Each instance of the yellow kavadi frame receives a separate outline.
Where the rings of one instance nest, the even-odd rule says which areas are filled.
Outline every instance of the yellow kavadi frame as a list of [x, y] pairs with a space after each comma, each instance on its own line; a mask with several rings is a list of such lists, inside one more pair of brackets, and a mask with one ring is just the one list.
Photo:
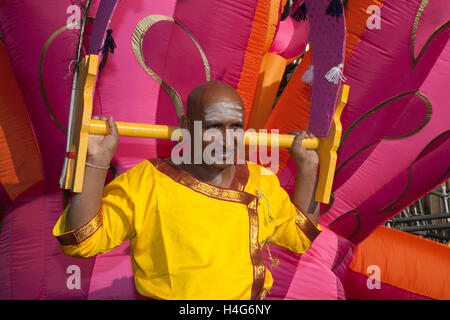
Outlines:
[[60, 180], [60, 187], [64, 189], [69, 189], [75, 192], [81, 192], [82, 188], [87, 152], [88, 138], [93, 105], [93, 96], [95, 80], [97, 75], [98, 61], [98, 55], [87, 55], [80, 63], [78, 76], [76, 86], [77, 92], [74, 98], [74, 105], [72, 114], [70, 115], [68, 148], [69, 152], [66, 155], [66, 160]]
[[[95, 79], [97, 73], [98, 55], [89, 55], [84, 58], [80, 65], [77, 87], [78, 88], [74, 104], [74, 110], [70, 126], [69, 152], [66, 156], [68, 165], [63, 168], [60, 184], [61, 188], [71, 190], [75, 192], [81, 192], [82, 188], [87, 152], [88, 134], [96, 134], [103, 135], [107, 133], [107, 126], [105, 121], [91, 120], [93, 101], [93, 94]], [[317, 149], [319, 157], [320, 167], [318, 184], [315, 198], [317, 202], [329, 203], [337, 158], [337, 149], [339, 145], [342, 133], [340, 118], [342, 111], [347, 102], [349, 90], [348, 85], [342, 85], [329, 137], [323, 138], [304, 139], [302, 146], [308, 149]], [[170, 126], [120, 122], [116, 122], [120, 136], [125, 136], [162, 139], [171, 139], [172, 135], [178, 128]], [[282, 148], [289, 148], [292, 144], [295, 136], [282, 134], [276, 135], [263, 133], [245, 132], [245, 145], [269, 145], [275, 142]]]
[[[83, 181], [87, 154], [88, 134], [107, 134], [107, 126], [105, 121], [91, 120], [92, 115], [94, 86], [98, 68], [99, 55], [88, 55], [80, 62], [73, 107], [69, 120], [69, 133], [66, 157], [60, 180], [60, 187], [75, 192], [82, 192]], [[343, 109], [347, 102], [350, 87], [342, 84], [329, 136], [324, 138], [303, 139], [302, 146], [308, 149], [314, 149], [318, 151], [320, 166], [319, 176], [315, 199], [319, 202], [329, 203], [337, 158], [337, 150], [340, 143], [342, 132], [340, 117]], [[171, 126], [116, 122], [120, 136], [140, 137], [162, 139], [171, 139], [173, 133], [179, 128]], [[261, 145], [269, 146], [274, 143], [283, 148], [290, 148], [296, 136], [283, 134], [278, 135], [262, 133], [246, 132], [244, 141], [246, 145]], [[144, 29], [156, 21], [146, 21]]]

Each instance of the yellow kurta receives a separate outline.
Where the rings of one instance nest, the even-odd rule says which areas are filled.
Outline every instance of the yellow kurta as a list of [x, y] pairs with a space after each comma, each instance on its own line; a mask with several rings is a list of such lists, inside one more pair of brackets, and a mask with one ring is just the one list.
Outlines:
[[53, 233], [60, 242], [64, 253], [78, 257], [88, 257], [109, 251], [130, 239], [130, 252], [136, 287], [141, 294], [150, 298], [163, 299], [256, 299], [263, 298], [273, 284], [271, 273], [266, 269], [261, 253], [261, 248], [267, 241], [301, 254], [309, 249], [313, 240], [320, 233], [320, 228], [316, 226], [293, 205], [287, 193], [281, 188], [277, 177], [267, 169], [255, 164], [238, 165], [232, 185], [229, 189], [219, 188], [201, 181], [161, 159], [145, 160], [117, 178], [105, 187], [101, 208], [95, 217], [85, 225], [76, 230], [65, 232], [66, 209], [53, 229]]

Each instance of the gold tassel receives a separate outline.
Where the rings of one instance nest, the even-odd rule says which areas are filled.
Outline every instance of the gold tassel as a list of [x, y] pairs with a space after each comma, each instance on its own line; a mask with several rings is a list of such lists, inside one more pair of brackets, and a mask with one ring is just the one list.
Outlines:
[[268, 207], [268, 213], [269, 221], [273, 220], [272, 219], [270, 209], [270, 205], [268, 200], [266, 196], [262, 193], [260, 189], [256, 189], [255, 192], [258, 199], [258, 206], [259, 204], [261, 199], [261, 195], [265, 199]]
[[270, 251], [269, 246], [270, 245], [267, 245], [267, 249], [269, 256], [269, 258], [272, 264], [272, 267], [277, 267], [279, 264], [279, 259], [273, 259], [273, 258]]

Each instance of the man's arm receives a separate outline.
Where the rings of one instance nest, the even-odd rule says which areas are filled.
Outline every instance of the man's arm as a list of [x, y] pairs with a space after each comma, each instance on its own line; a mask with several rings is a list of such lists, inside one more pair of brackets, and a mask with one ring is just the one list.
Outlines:
[[[106, 177], [107, 173], [107, 169], [102, 169], [86, 166], [82, 192], [74, 195], [66, 219], [65, 231], [74, 230], [82, 226], [94, 217], [100, 208], [101, 204]], [[93, 165], [100, 167], [108, 168], [117, 148], [119, 137], [117, 127], [111, 116], [108, 120], [106, 117], [94, 117], [92, 119], [107, 120], [108, 130], [108, 134], [104, 136], [94, 135], [89, 135], [87, 162]]]
[[304, 138], [313, 138], [314, 136], [303, 131], [301, 132], [295, 131], [291, 134], [296, 134], [293, 144], [289, 150], [290, 153], [296, 165], [297, 171], [296, 181], [293, 195], [291, 201], [317, 225], [319, 218], [319, 205], [315, 200], [315, 195], [318, 179], [318, 170], [319, 160], [317, 152], [314, 150], [307, 150], [301, 145]]

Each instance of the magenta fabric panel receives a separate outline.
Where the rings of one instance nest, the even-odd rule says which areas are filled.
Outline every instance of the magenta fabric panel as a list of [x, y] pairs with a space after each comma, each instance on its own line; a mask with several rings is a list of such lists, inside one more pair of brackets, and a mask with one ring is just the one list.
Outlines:
[[[390, 103], [383, 108], [364, 119], [356, 126], [348, 137], [343, 143], [340, 148], [337, 167], [338, 174], [336, 176], [333, 187], [337, 190], [341, 186], [354, 174], [355, 168], [359, 168], [371, 154], [379, 144], [382, 138], [387, 137], [399, 137], [408, 135], [419, 129], [421, 124], [425, 123], [427, 116], [427, 105], [422, 98], [413, 94], [407, 94]], [[402, 158], [396, 158], [396, 164]], [[343, 163], [342, 159], [347, 159], [347, 163]], [[363, 150], [358, 153], [354, 155], [358, 150]]]
[[[0, 239], [0, 250], [2, 258], [0, 262], [0, 282], [2, 289], [0, 293], [0, 299], [85, 299], [88, 292], [92, 269], [95, 258], [79, 259], [64, 255], [57, 241], [52, 235], [52, 228], [62, 212], [62, 193], [45, 195], [28, 199], [17, 200], [10, 206], [6, 208]], [[74, 287], [70, 285], [73, 265], [79, 270], [80, 280], [80, 287]]]
[[[72, 2], [68, 0], [55, 1], [49, 0], [36, 1], [30, 0], [22, 0], [18, 1], [2, 1], [0, 5], [0, 20], [1, 32], [5, 42], [5, 46], [11, 58], [11, 63], [23, 95], [41, 154], [45, 187], [46, 191], [56, 190], [58, 186], [58, 181], [61, 171], [54, 168], [62, 168], [66, 140], [64, 134], [50, 118], [40, 92], [39, 71], [40, 55], [46, 41], [53, 33], [67, 24], [68, 16], [65, 11]], [[56, 117], [63, 125], [67, 127], [68, 107], [70, 103], [70, 91], [73, 77], [63, 78], [68, 72], [69, 63], [74, 57], [78, 40], [78, 29], [64, 31], [63, 35], [56, 37], [50, 46], [43, 62], [43, 79], [47, 97]]]
[[448, 166], [444, 167], [440, 165], [444, 159], [450, 158], [450, 132], [435, 141], [435, 145], [431, 144], [432, 151], [425, 150], [423, 155], [409, 167], [399, 174], [382, 188], [357, 207], [349, 214], [342, 215], [335, 219], [332, 223], [331, 229], [347, 238], [355, 244], [359, 243], [367, 237], [372, 231], [395, 215], [405, 207], [409, 205], [424, 194], [435, 188], [436, 186], [450, 177], [450, 173]]
[[338, 288], [338, 282], [334, 273], [326, 266], [312, 256], [310, 255], [304, 255], [297, 266], [297, 270], [285, 299], [306, 300], [331, 300], [342, 299], [345, 298], [338, 295], [343, 291]]
[[131, 263], [129, 242], [125, 242], [120, 246], [105, 254], [98, 255], [93, 269], [89, 290], [88, 299], [91, 300], [121, 300], [125, 299], [130, 300], [141, 300], [146, 299], [137, 292], [135, 286]]
[[204, 50], [211, 67], [211, 78], [223, 81], [236, 88], [240, 79], [245, 53], [250, 35], [254, 17], [257, 0], [241, 1], [206, 0], [207, 1], [189, 0], [178, 1], [174, 16], [177, 21], [190, 30]]
[[432, 0], [427, 3], [426, 8], [421, 15], [418, 23], [417, 30], [414, 43], [414, 54], [416, 57], [419, 56], [420, 52], [425, 45], [431, 34], [436, 31], [439, 27], [449, 22], [449, 12], [448, 3], [445, 3], [445, 1], [438, 1]]
[[[131, 41], [137, 23], [142, 19], [153, 14], [158, 14], [173, 18], [176, 1], [172, 0], [162, 2], [156, 1], [132, 0], [127, 2], [121, 1], [117, 4], [109, 26], [113, 31], [113, 37], [117, 46], [114, 54], [110, 54], [105, 68], [97, 79], [93, 113], [98, 115], [113, 116], [116, 121], [133, 122], [137, 123], [164, 124], [172, 125], [176, 123], [176, 117], [171, 119], [171, 122], [164, 122], [157, 118], [157, 109], [161, 108], [171, 115], [175, 115], [174, 108], [166, 93], [162, 102], [160, 98], [160, 85], [142, 68], [134, 54]], [[121, 137], [114, 162], [119, 172], [124, 172], [144, 159], [156, 156], [156, 142], [152, 139], [141, 139]]]
[[[352, 91], [342, 117], [344, 133], [351, 126], [356, 126], [340, 147], [337, 167], [342, 166], [344, 162], [353, 161], [345, 165], [345, 170], [336, 175], [336, 189], [344, 182], [348, 180], [349, 172], [355, 172], [368, 157], [371, 153], [366, 149], [362, 152], [355, 154], [364, 147], [374, 150], [369, 144], [378, 144], [378, 140], [385, 137], [397, 138], [419, 129], [425, 119], [424, 114], [426, 103], [416, 95], [406, 94], [417, 90], [424, 95], [424, 83], [430, 83], [429, 92], [437, 98], [432, 104], [434, 118], [437, 111], [442, 108], [442, 100], [443, 92], [441, 88], [441, 81], [448, 81], [439, 70], [443, 70], [446, 58], [442, 57], [437, 61], [437, 55], [444, 54], [442, 50], [447, 42], [449, 32], [443, 32], [432, 40], [422, 56], [416, 66], [412, 66], [411, 45], [412, 27], [414, 18], [421, 1], [414, 1], [401, 4], [390, 5], [388, 0], [383, 7], [383, 27], [375, 32], [366, 32], [357, 46], [345, 69], [345, 74]], [[396, 158], [393, 170], [403, 169], [406, 165]], [[366, 118], [362, 119], [369, 111], [383, 103], [387, 104]], [[394, 13], [398, 10], [403, 12], [405, 21], [400, 20], [399, 16]], [[410, 159], [414, 158], [415, 149], [409, 149]], [[450, 9], [446, 4], [442, 4], [441, 9], [445, 11]], [[382, 51], [377, 50], [377, 45], [387, 49]], [[440, 128], [436, 127], [437, 131], [443, 131], [442, 122]], [[425, 141], [421, 138], [422, 142], [418, 147], [424, 146]], [[385, 44], [385, 39], [389, 39], [387, 48]], [[442, 66], [437, 68], [434, 63], [438, 63]], [[426, 99], [430, 99], [429, 94], [425, 94]], [[363, 121], [356, 124], [358, 118]], [[439, 117], [446, 115], [444, 111]], [[375, 65], [372, 61], [379, 61]], [[427, 127], [433, 126], [431, 122]], [[433, 136], [426, 139], [432, 140]], [[436, 79], [425, 79], [431, 77]], [[428, 10], [427, 6], [424, 12]]]
[[365, 300], [433, 300], [428, 297], [422, 296], [385, 283], [380, 283], [380, 288], [369, 289], [366, 281], [373, 281], [365, 275], [353, 271], [349, 269], [346, 274], [343, 283], [345, 290], [348, 299]]
[[267, 296], [267, 299], [274, 300], [280, 300], [285, 299], [292, 282], [302, 255], [293, 253], [287, 250], [277, 246], [268, 244], [273, 259], [278, 259], [278, 265], [272, 264], [272, 262], [269, 258], [267, 248], [262, 249], [262, 253], [266, 266], [270, 271], [274, 280], [274, 282], [270, 292]]
[[[344, 131], [343, 138], [339, 151], [333, 190], [334, 201], [326, 213], [321, 216], [320, 222], [356, 244], [382, 223], [398, 213], [401, 208], [414, 201], [446, 178], [447, 164], [444, 160], [449, 150], [443, 141], [450, 117], [447, 85], [450, 81], [448, 70], [450, 26], [441, 27], [440, 31], [432, 37], [429, 26], [425, 31], [430, 39], [419, 58], [413, 62], [411, 44], [412, 26], [421, 1], [415, 1], [393, 4], [388, 0], [381, 6], [383, 27], [375, 32], [365, 32], [346, 65], [345, 74], [351, 89], [348, 103], [341, 117]], [[418, 25], [418, 29], [430, 15], [427, 11], [431, 9], [436, 10], [436, 3], [430, 8], [426, 7]], [[434, 155], [418, 159], [420, 154], [432, 146]], [[441, 11], [450, 13], [450, 4], [438, 2]], [[438, 19], [432, 23], [437, 31], [442, 21]], [[413, 169], [411, 185], [406, 192], [410, 174]], [[401, 12], [405, 15], [401, 17], [396, 12]]]
[[[97, 257], [82, 259], [67, 256], [62, 251], [59, 242], [52, 236], [52, 230], [62, 212], [63, 204], [63, 194], [60, 192], [55, 194], [45, 196], [45, 210], [43, 216], [45, 222], [44, 235], [41, 246], [45, 248], [45, 269], [44, 278], [45, 282], [43, 296], [39, 299], [86, 299], [88, 294], [88, 290], [92, 276], [93, 267]], [[79, 284], [75, 278], [80, 277]]]
[[[24, 97], [27, 109], [41, 154], [43, 166], [44, 184], [34, 187], [6, 206], [2, 230], [9, 230], [0, 234], [0, 243], [2, 255], [0, 281], [7, 289], [2, 291], [2, 298], [11, 299], [38, 299], [69, 298], [78, 299], [86, 297], [94, 258], [83, 261], [65, 256], [50, 232], [62, 212], [62, 196], [59, 190], [58, 182], [61, 171], [66, 141], [65, 134], [51, 119], [45, 105], [39, 82], [39, 72], [41, 53], [46, 42], [54, 32], [62, 28], [69, 22], [69, 15], [66, 11], [73, 1], [26, 1], [3, 1], [0, 5], [0, 26], [5, 45], [11, 58], [11, 63]], [[57, 120], [67, 127], [72, 81], [71, 73], [66, 79], [70, 63], [75, 57], [79, 34], [79, 29], [69, 29], [56, 36], [43, 59], [42, 70], [42, 79], [46, 95]], [[67, 269], [72, 264], [80, 267], [80, 288], [69, 289], [67, 285], [68, 278]]]
[[268, 254], [267, 249], [263, 249], [263, 255], [267, 266], [271, 272], [274, 279], [274, 284], [270, 293], [266, 298], [271, 299], [345, 299], [345, 295], [340, 278], [343, 274], [341, 270], [346, 270], [353, 256], [353, 248], [349, 241], [340, 238], [333, 232], [326, 227], [322, 227], [323, 230], [313, 243], [312, 247], [305, 254], [296, 254], [290, 251], [275, 245], [270, 245], [270, 250], [272, 258], [280, 260], [277, 266], [271, 264]]
[[10, 278], [12, 290], [12, 294], [11, 299], [38, 299], [44, 297], [45, 293], [45, 257], [46, 253], [45, 242], [45, 197], [39, 197], [31, 201], [15, 201], [13, 208], [10, 212], [12, 228], [10, 243]]
[[349, 241], [345, 238], [341, 236], [336, 234], [337, 240], [337, 248], [335, 253], [335, 257], [331, 269], [339, 280], [343, 281], [342, 280], [352, 260], [355, 253], [355, 246]]

